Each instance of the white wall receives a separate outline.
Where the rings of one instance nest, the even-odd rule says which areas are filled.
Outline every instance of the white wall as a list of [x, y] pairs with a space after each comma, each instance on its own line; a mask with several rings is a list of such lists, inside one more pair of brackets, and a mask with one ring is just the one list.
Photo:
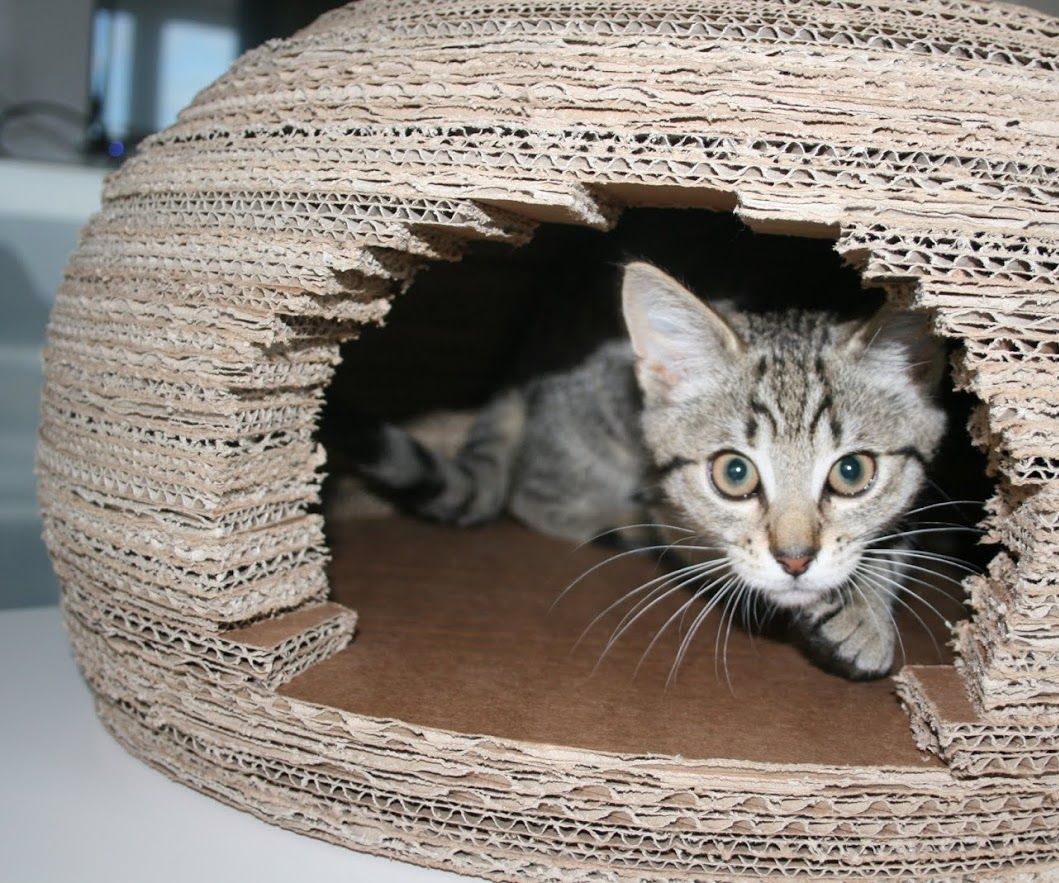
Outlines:
[[58, 597], [56, 585], [40, 538], [41, 526], [36, 506], [33, 463], [42, 379], [41, 351], [46, 323], [65, 261], [76, 244], [79, 230], [98, 206], [103, 170], [0, 159], [0, 380], [0, 608], [51, 603]]
[[83, 128], [76, 114], [84, 115], [88, 108], [89, 35], [93, 3], [89, 0], [0, 0], [0, 108], [32, 101], [49, 101], [70, 109], [73, 118], [68, 120], [47, 116], [20, 119], [6, 127], [5, 144], [20, 156], [66, 161], [75, 160]]
[[5, 103], [32, 100], [51, 100], [80, 109], [86, 109], [90, 22], [93, 4], [91, 0], [0, 0], [0, 96]]
[[14, 5], [13, 0], [0, 0], [0, 105], [5, 105], [12, 100], [14, 89], [15, 66], [14, 61]]

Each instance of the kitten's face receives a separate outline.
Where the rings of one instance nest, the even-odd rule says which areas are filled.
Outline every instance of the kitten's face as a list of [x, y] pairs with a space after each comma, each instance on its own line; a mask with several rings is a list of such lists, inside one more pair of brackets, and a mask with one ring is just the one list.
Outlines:
[[847, 582], [867, 544], [884, 537], [912, 503], [944, 429], [945, 415], [931, 400], [928, 341], [920, 324], [882, 316], [864, 326], [838, 324], [826, 314], [799, 313], [721, 318], [660, 271], [635, 263], [626, 272], [625, 310], [645, 399], [644, 429], [648, 447], [664, 472], [663, 485], [675, 522], [700, 534], [704, 543], [719, 546], [737, 576], [781, 607], [801, 607]]

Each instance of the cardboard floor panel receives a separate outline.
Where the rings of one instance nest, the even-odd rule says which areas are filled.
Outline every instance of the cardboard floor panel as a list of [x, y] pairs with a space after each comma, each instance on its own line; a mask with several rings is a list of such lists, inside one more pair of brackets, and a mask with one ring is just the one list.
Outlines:
[[[593, 547], [574, 552], [570, 544], [538, 535], [510, 522], [469, 530], [442, 527], [402, 518], [352, 520], [331, 526], [333, 599], [359, 612], [358, 634], [351, 647], [307, 671], [281, 689], [284, 695], [361, 714], [461, 732], [619, 753], [831, 766], [929, 767], [938, 763], [916, 748], [890, 679], [854, 684], [816, 670], [791, 643], [722, 626], [716, 610], [696, 635], [673, 683], [665, 684], [681, 641], [679, 608], [692, 594], [679, 589], [620, 637], [596, 669], [604, 643], [629, 606], [625, 603], [597, 625], [575, 651], [578, 637], [595, 616], [631, 589], [663, 572], [645, 555], [626, 555], [600, 567], [552, 606], [566, 585], [615, 553]], [[901, 625], [909, 663], [948, 663], [945, 626], [938, 620], [932, 636], [911, 615]], [[677, 615], [636, 674], [636, 666], [658, 628]], [[685, 633], [701, 605], [693, 604], [685, 621]]]

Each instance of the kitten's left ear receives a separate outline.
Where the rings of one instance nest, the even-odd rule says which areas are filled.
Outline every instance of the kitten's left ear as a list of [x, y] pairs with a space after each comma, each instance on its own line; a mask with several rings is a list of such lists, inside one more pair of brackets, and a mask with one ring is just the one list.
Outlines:
[[928, 391], [933, 391], [938, 387], [945, 370], [945, 348], [941, 341], [932, 335], [929, 317], [924, 313], [907, 311], [886, 305], [872, 317], [855, 328], [845, 345], [847, 352], [875, 362], [883, 370], [901, 373]]
[[746, 345], [723, 317], [700, 300], [673, 278], [652, 265], [642, 262], [626, 264], [623, 281], [623, 312], [637, 361], [636, 366], [638, 379], [648, 401], [658, 399], [671, 400], [681, 383], [705, 373], [745, 351]]

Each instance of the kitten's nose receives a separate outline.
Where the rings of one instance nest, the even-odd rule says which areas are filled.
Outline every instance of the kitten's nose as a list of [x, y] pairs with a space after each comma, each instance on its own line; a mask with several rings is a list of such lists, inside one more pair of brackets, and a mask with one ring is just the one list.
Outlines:
[[782, 551], [774, 553], [774, 556], [784, 570], [789, 574], [793, 576], [798, 576], [806, 572], [806, 571], [815, 557], [815, 553], [812, 553], [807, 550], [799, 550], [795, 551]]

